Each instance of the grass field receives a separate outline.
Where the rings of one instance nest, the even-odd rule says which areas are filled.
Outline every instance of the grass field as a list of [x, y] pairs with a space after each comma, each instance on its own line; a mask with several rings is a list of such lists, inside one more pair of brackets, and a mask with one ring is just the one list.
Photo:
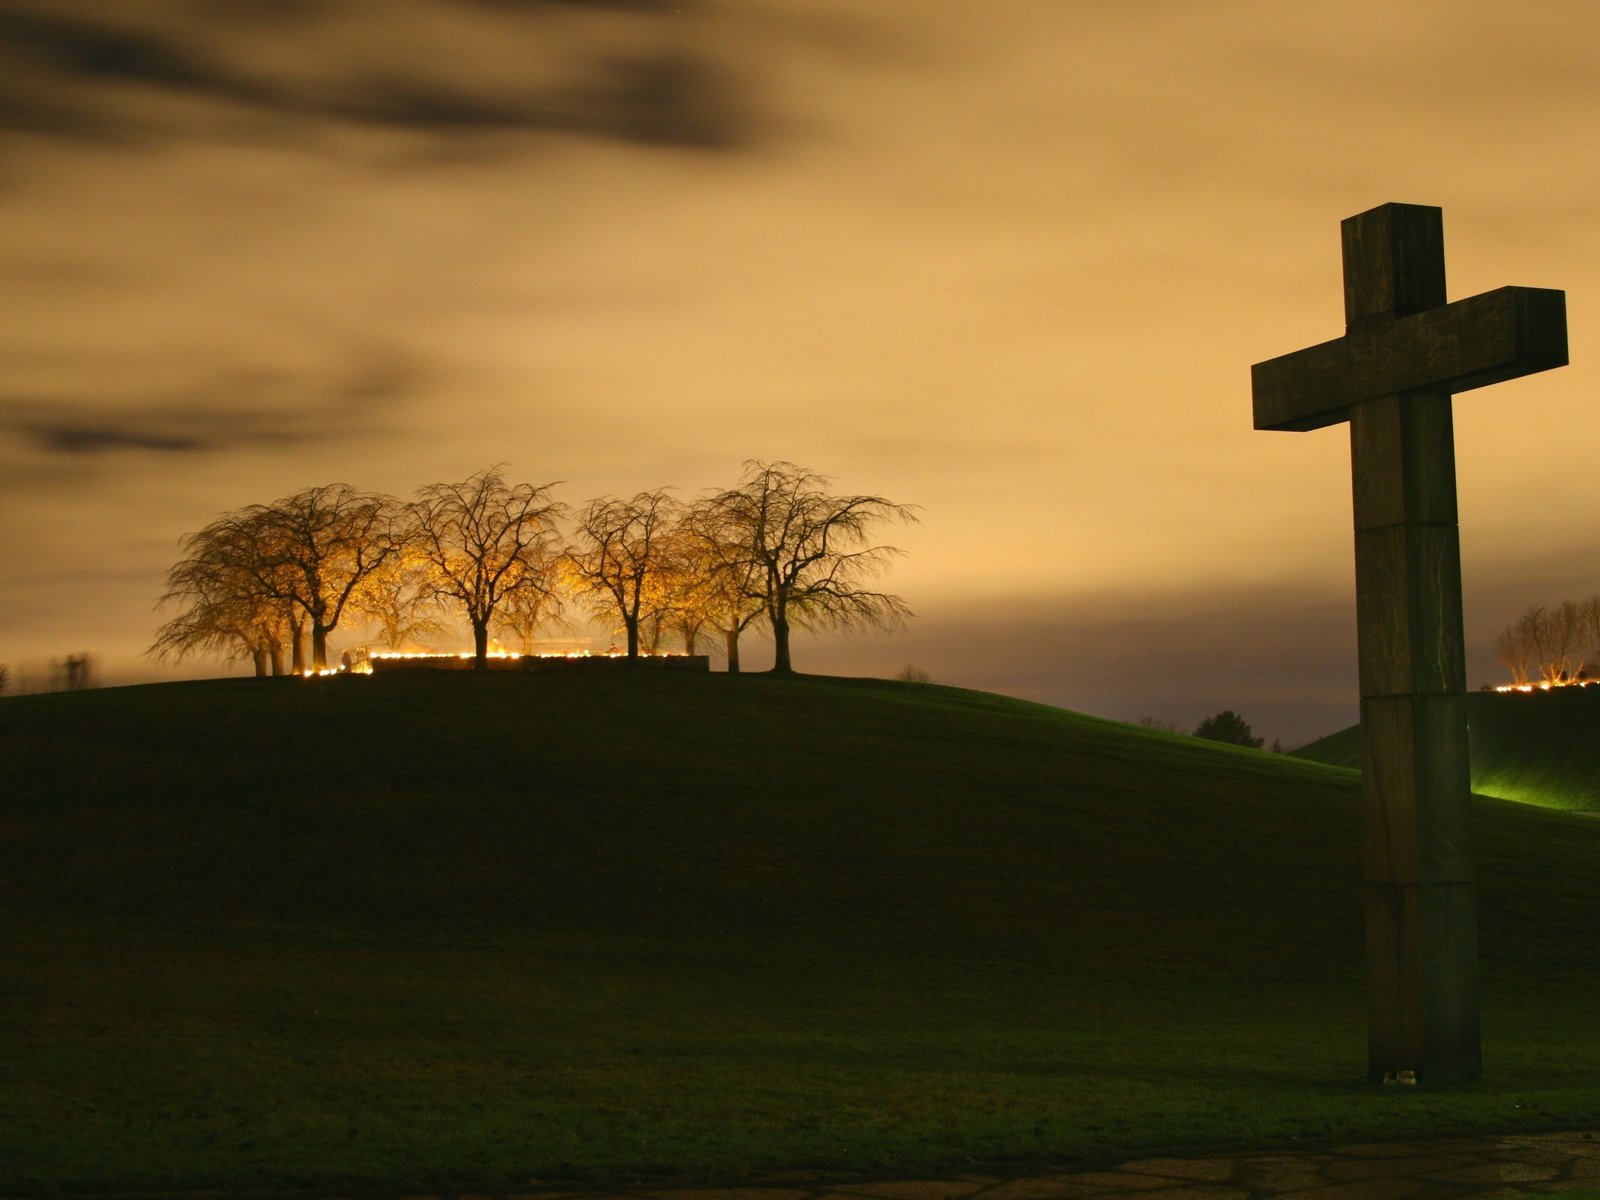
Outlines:
[[1599, 1109], [1600, 821], [1491, 799], [1479, 802], [1486, 1079], [1453, 1088], [1384, 1090], [1365, 1085], [1357, 780], [1351, 771], [1167, 735], [959, 689], [855, 680], [650, 674], [635, 678], [497, 674], [175, 684], [0, 700], [0, 1189], [512, 1185], [564, 1181], [713, 1181], [1106, 1163], [1135, 1155], [1322, 1143], [1419, 1134], [1593, 1126]]
[[[1600, 686], [1530, 693], [1474, 693], [1467, 695], [1474, 790], [1482, 794], [1571, 811], [1600, 811]], [[1294, 752], [1299, 758], [1359, 769], [1361, 749], [1359, 726], [1353, 726]]]

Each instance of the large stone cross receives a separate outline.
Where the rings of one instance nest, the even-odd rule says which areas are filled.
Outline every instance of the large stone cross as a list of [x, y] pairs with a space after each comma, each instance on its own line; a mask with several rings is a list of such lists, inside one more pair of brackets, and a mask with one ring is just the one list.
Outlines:
[[1564, 292], [1510, 286], [1447, 304], [1440, 208], [1388, 204], [1342, 221], [1346, 336], [1252, 366], [1255, 428], [1304, 431], [1349, 421], [1353, 484], [1365, 842], [1369, 1074], [1374, 1081], [1441, 1082], [1474, 1078], [1480, 1071], [1475, 903], [1469, 820], [1470, 788], [1451, 394], [1563, 365], [1567, 359]]

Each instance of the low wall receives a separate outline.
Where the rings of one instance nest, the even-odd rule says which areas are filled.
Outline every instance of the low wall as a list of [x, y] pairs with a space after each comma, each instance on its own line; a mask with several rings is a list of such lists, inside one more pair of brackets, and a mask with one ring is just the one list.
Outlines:
[[[704, 655], [643, 655], [631, 661], [625, 656], [554, 656], [490, 657], [487, 661], [488, 669], [498, 671], [547, 671], [588, 672], [631, 669], [693, 671], [709, 671], [709, 657]], [[453, 655], [402, 657], [374, 657], [366, 661], [373, 673], [389, 674], [411, 671], [472, 671], [476, 666], [473, 658]]]

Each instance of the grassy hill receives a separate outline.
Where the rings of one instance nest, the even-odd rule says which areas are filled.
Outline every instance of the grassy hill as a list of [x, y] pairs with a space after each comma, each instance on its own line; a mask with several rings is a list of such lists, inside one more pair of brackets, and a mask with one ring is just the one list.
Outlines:
[[[1473, 788], [1481, 794], [1572, 811], [1600, 812], [1600, 688], [1568, 688], [1536, 693], [1472, 693], [1467, 697], [1470, 728]], [[1359, 726], [1352, 726], [1294, 752], [1298, 758], [1359, 769], [1361, 749]]]
[[989, 1165], [1096, 1163], [1147, 1153], [1590, 1123], [1599, 1109], [1600, 821], [1495, 800], [1478, 803], [1487, 1078], [1476, 1085], [1420, 1091], [1368, 1088], [1364, 1058], [1358, 796], [1353, 773], [954, 689], [854, 680], [654, 674], [632, 677], [471, 674], [177, 684], [0, 700], [0, 1189], [529, 1185], [530, 1181], [774, 1179], [809, 1173], [915, 1175]]

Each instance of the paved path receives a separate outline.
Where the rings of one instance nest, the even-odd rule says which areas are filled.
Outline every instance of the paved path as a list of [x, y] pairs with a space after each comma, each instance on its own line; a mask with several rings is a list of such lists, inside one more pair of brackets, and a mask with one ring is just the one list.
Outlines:
[[[974, 1175], [939, 1180], [780, 1185], [742, 1188], [618, 1188], [600, 1191], [542, 1189], [488, 1194], [472, 1191], [359, 1193], [367, 1200], [1270, 1200], [1460, 1200], [1464, 1198], [1534, 1196], [1581, 1188], [1600, 1190], [1600, 1131], [1350, 1145], [1329, 1150], [1263, 1152], [1192, 1159], [1158, 1158], [1132, 1161], [1108, 1170], [1014, 1178]], [[254, 1193], [223, 1191], [160, 1200], [245, 1200]], [[98, 1200], [136, 1200], [133, 1196]]]
[[[513, 1200], [1261, 1200], [1292, 1197], [1296, 1200], [1454, 1200], [1458, 1198], [1528, 1196], [1587, 1187], [1600, 1191], [1600, 1131], [1355, 1145], [1320, 1151], [1253, 1153], [1192, 1159], [1159, 1158], [1133, 1161], [1111, 1170], [1017, 1178], [970, 1176], [939, 1180], [847, 1183], [760, 1188], [650, 1189], [533, 1194]], [[449, 1193], [395, 1200], [492, 1200], [483, 1196]]]

